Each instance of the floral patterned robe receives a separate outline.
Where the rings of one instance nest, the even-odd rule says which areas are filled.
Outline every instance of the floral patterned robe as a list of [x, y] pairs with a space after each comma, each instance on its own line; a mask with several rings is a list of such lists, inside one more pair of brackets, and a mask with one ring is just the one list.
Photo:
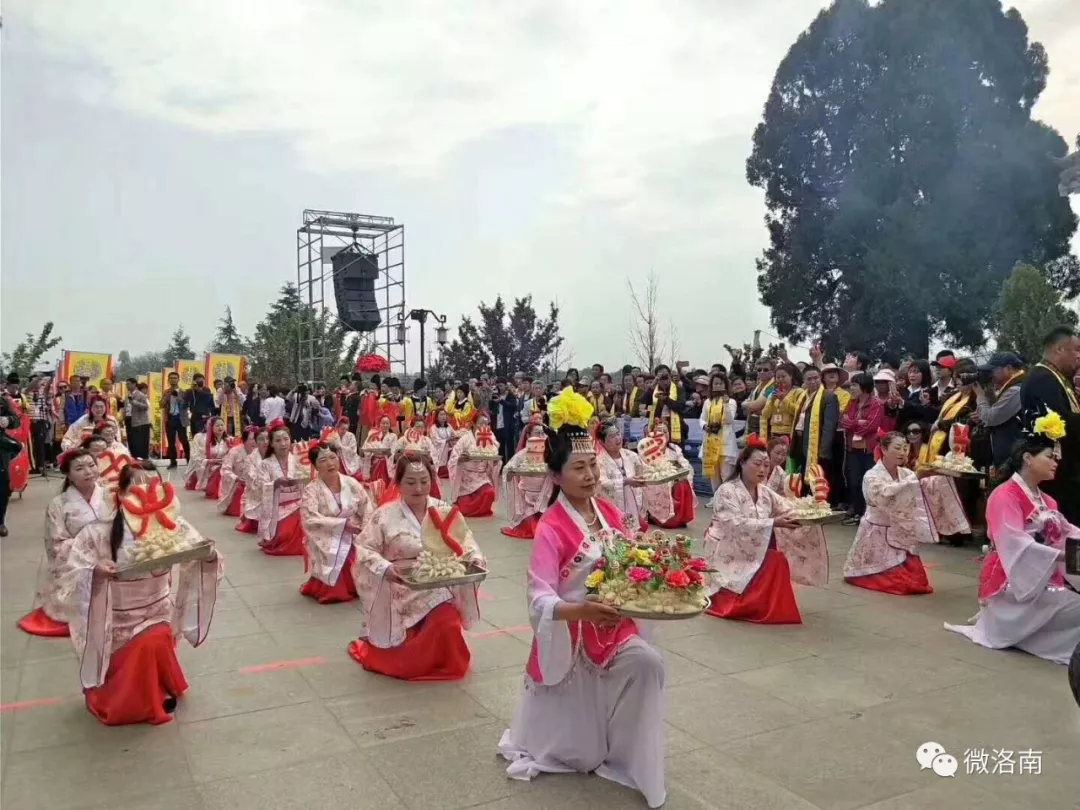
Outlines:
[[[213, 561], [193, 561], [179, 566], [178, 587], [175, 595], [170, 595], [171, 572], [153, 572], [131, 580], [108, 580], [95, 573], [95, 567], [99, 561], [112, 559], [110, 544], [111, 522], [100, 521], [85, 526], [73, 540], [60, 580], [60, 592], [69, 616], [69, 627], [78, 658], [81, 684], [86, 689], [102, 686], [108, 672], [111, 656], [143, 631], [157, 624], [170, 624], [174, 637], [182, 636], [197, 647], [207, 638], [217, 596], [218, 582], [223, 573], [223, 562], [220, 556]], [[117, 554], [116, 565], [120, 569], [130, 564], [136, 541], [126, 524], [123, 539]], [[177, 517], [179, 528], [194, 541], [202, 539], [190, 524]]]
[[669, 444], [666, 450], [666, 459], [680, 469], [684, 474], [681, 479], [667, 483], [644, 486], [643, 491], [643, 504], [645, 512], [659, 523], [664, 523], [674, 517], [674, 502], [672, 492], [674, 486], [681, 480], [685, 480], [693, 486], [693, 469], [677, 445]]
[[94, 424], [91, 420], [89, 413], [80, 417], [73, 423], [66, 430], [61, 441], [61, 450], [66, 451], [79, 447], [84, 439], [92, 435], [94, 428]]
[[397, 439], [397, 435], [391, 431], [384, 434], [377, 429], [368, 433], [360, 454], [360, 470], [364, 480], [370, 480], [373, 461], [380, 456], [369, 451], [378, 450], [386, 451], [385, 456], [389, 465], [389, 454], [392, 450]]
[[[446, 602], [453, 602], [461, 615], [463, 626], [467, 629], [479, 619], [476, 584], [417, 591], [387, 579], [386, 574], [392, 563], [417, 559], [422, 546], [422, 524], [402, 499], [378, 507], [356, 546], [356, 557], [353, 569], [357, 592], [367, 616], [367, 641], [375, 647], [392, 649], [405, 641], [406, 631], [424, 619], [431, 610]], [[483, 565], [484, 561], [471, 532], [467, 531], [463, 544], [467, 559]], [[443, 519], [452, 510], [452, 505], [429, 497], [429, 507], [435, 507]], [[424, 523], [431, 519], [425, 515]]]
[[629, 486], [629, 479], [641, 476], [643, 463], [637, 454], [621, 447], [619, 459], [615, 459], [605, 450], [601, 450], [597, 455], [601, 478], [599, 488], [599, 495], [614, 505], [624, 517], [637, 527], [645, 527], [641, 490]]
[[853, 578], [877, 574], [903, 564], [908, 555], [918, 556], [918, 544], [936, 542], [923, 499], [919, 480], [914, 472], [902, 467], [898, 469], [898, 478], [894, 479], [880, 461], [864, 477], [863, 490], [867, 508], [844, 566], [844, 578]]
[[361, 470], [361, 460], [357, 448], [357, 441], [355, 435], [348, 432], [341, 434], [335, 432], [330, 438], [332, 446], [338, 456], [341, 470], [348, 476], [354, 476]]
[[[449, 501], [453, 502], [462, 496], [469, 495], [489, 484], [494, 488], [496, 499], [499, 493], [501, 460], [469, 460], [463, 457], [479, 451], [475, 434], [471, 431], [466, 431], [456, 443], [450, 455], [448, 466], [450, 481]], [[485, 448], [485, 452], [498, 451], [497, 441], [493, 446]]]
[[66, 622], [65, 605], [60, 593], [60, 577], [66, 564], [72, 542], [83, 527], [111, 516], [113, 508], [109, 502], [106, 491], [96, 484], [89, 502], [72, 486], [52, 499], [46, 511], [45, 535], [46, 566], [34, 602], [34, 609], [41, 608], [49, 618], [59, 622]]
[[443, 426], [433, 425], [429, 430], [428, 434], [433, 446], [433, 453], [432, 458], [434, 468], [438, 471], [447, 466], [452, 448], [455, 442], [455, 429], [449, 425]]
[[[287, 471], [283, 469], [276, 456], [272, 455], [262, 460], [258, 468], [255, 479], [255, 486], [261, 490], [258, 521], [260, 539], [264, 542], [269, 542], [277, 533], [278, 524], [296, 512], [300, 507], [302, 486], [307, 482], [308, 476], [303, 470], [297, 456], [290, 452], [287, 457]], [[274, 481], [288, 478], [292, 483], [275, 489]]]
[[248, 454], [244, 473], [246, 485], [242, 502], [242, 515], [244, 519], [259, 521], [262, 497], [262, 487], [257, 481], [261, 464], [263, 460], [260, 450], [256, 449]]
[[533, 515], [541, 514], [547, 507], [553, 488], [553, 480], [550, 475], [542, 476], [524, 476], [516, 474], [525, 460], [527, 451], [523, 448], [513, 456], [504, 468], [502, 474], [502, 498], [504, 512], [509, 525], [514, 528]]
[[198, 481], [202, 479], [202, 489], [205, 489], [206, 479], [202, 476], [206, 455], [206, 437], [205, 432], [199, 432], [190, 440], [191, 455], [189, 459], [185, 476], [185, 487], [199, 490]]
[[226, 455], [221, 467], [221, 482], [220, 495], [217, 505], [218, 511], [224, 513], [228, 508], [237, 487], [242, 484], [246, 486], [247, 467], [249, 462], [249, 454], [243, 444], [236, 444]]
[[374, 507], [363, 485], [350, 477], [338, 474], [342, 491], [336, 496], [319, 477], [304, 487], [301, 504], [301, 513], [311, 575], [332, 588], [339, 579], [350, 551], [357, 539], [347, 525], [352, 518], [365, 524], [372, 519]]
[[[777, 547], [788, 559], [792, 581], [802, 585], [821, 587], [827, 584], [829, 572], [828, 553], [824, 525], [809, 525], [793, 529], [778, 529], [774, 531]], [[787, 485], [787, 476], [783, 468], [775, 467], [771, 472], [766, 486], [785, 499], [793, 499], [791, 492]]]
[[713, 516], [704, 538], [704, 554], [715, 572], [708, 577], [710, 594], [723, 588], [741, 595], [762, 566], [774, 532], [773, 517], [790, 516], [792, 509], [785, 498], [765, 485], [758, 485], [756, 503], [740, 478], [727, 482], [717, 489], [714, 499]]

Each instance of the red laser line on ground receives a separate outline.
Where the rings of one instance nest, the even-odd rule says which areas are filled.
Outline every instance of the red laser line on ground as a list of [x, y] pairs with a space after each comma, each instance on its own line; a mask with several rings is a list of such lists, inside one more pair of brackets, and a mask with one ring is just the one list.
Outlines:
[[493, 631], [478, 633], [470, 633], [468, 638], [475, 639], [482, 639], [496, 637], [501, 635], [512, 634], [523, 632], [532, 632], [531, 626], [516, 626], [514, 627], [504, 628]]
[[301, 659], [247, 667], [241, 668], [239, 672], [246, 675], [272, 671], [298, 668], [321, 665], [326, 663], [326, 659], [321, 657], [312, 657], [314, 658]]
[[479, 601], [494, 601], [495, 597], [487, 593], [482, 590], [477, 593]]
[[0, 704], [0, 713], [6, 713], [48, 706], [55, 705], [62, 702], [62, 698], [48, 698], [37, 700]]

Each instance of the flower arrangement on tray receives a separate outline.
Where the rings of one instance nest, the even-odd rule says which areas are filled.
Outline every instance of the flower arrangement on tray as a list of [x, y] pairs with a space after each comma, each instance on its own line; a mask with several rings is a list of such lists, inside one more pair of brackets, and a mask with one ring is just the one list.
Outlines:
[[617, 608], [624, 614], [644, 618], [690, 618], [701, 613], [709, 603], [704, 576], [710, 570], [705, 559], [691, 555], [692, 538], [681, 534], [670, 537], [662, 532], [656, 531], [650, 534], [639, 533], [630, 542], [617, 535], [600, 539], [605, 550], [586, 581], [587, 596]]

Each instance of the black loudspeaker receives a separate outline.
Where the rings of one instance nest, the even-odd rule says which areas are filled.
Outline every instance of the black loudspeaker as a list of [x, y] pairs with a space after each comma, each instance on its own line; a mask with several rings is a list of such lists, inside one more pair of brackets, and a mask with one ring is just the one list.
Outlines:
[[378, 258], [353, 246], [337, 252], [332, 258], [334, 289], [339, 318], [354, 331], [364, 333], [374, 331], [382, 322], [375, 295], [375, 286], [379, 273]]

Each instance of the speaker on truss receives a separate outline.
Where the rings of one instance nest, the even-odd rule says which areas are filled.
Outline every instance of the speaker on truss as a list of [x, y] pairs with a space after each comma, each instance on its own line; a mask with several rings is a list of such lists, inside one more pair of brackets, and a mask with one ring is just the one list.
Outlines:
[[352, 330], [363, 333], [374, 331], [381, 324], [381, 316], [375, 296], [375, 284], [379, 275], [378, 258], [354, 245], [337, 252], [332, 258], [333, 276], [335, 296], [339, 317]]

